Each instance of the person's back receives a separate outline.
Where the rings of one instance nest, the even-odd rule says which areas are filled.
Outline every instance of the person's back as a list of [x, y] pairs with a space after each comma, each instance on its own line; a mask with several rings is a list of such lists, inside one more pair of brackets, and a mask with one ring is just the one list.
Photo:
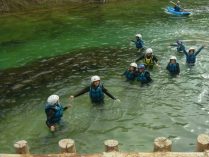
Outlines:
[[52, 95], [48, 97], [47, 102], [45, 106], [45, 112], [47, 117], [46, 124], [50, 129], [52, 132], [55, 131], [56, 125], [59, 124], [60, 121], [63, 115], [63, 111], [72, 106], [70, 105], [69, 105], [65, 107], [62, 106], [59, 101], [59, 96], [57, 95]]

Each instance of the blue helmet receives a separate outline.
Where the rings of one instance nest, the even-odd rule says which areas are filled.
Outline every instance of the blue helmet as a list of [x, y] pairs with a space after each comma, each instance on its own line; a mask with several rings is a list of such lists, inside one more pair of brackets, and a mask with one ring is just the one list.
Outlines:
[[143, 64], [139, 64], [138, 67], [140, 69], [145, 69], [145, 65]]
[[176, 43], [181, 45], [182, 43], [183, 45], [183, 42], [179, 40], [177, 40]]

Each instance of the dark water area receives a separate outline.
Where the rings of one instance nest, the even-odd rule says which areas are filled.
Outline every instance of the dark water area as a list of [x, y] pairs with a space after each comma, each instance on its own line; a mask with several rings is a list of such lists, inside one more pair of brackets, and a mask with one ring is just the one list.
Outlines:
[[104, 48], [98, 49], [86, 49], [82, 51], [74, 52], [68, 54], [62, 55], [56, 57], [43, 59], [22, 67], [16, 68], [7, 69], [0, 72], [0, 87], [1, 101], [2, 107], [7, 107], [12, 105], [12, 101], [16, 106], [16, 101], [14, 98], [22, 97], [26, 97], [33, 92], [40, 88], [46, 88], [49, 83], [61, 81], [68, 78], [74, 77], [87, 74], [94, 70], [105, 68], [106, 69], [110, 68], [114, 68], [121, 65], [121, 60], [124, 60], [127, 55], [132, 50], [116, 48], [112, 49]]

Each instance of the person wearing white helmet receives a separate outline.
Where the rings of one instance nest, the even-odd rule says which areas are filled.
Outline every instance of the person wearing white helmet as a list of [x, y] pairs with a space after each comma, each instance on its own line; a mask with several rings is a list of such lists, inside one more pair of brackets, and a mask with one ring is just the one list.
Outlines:
[[131, 81], [135, 80], [137, 73], [136, 68], [137, 70], [137, 64], [133, 62], [134, 63], [131, 63], [129, 67], [122, 75], [124, 75], [125, 76], [127, 81]]
[[132, 40], [130, 41], [134, 42], [137, 49], [138, 50], [142, 51], [144, 48], [144, 41], [142, 39], [142, 35], [141, 34], [137, 34], [135, 35], [136, 39], [137, 40]]
[[175, 56], [171, 56], [168, 64], [167, 64], [166, 68], [169, 72], [171, 75], [176, 76], [174, 75], [179, 75], [180, 71], [179, 63], [177, 63], [177, 58]]
[[75, 94], [70, 96], [70, 99], [72, 99], [88, 92], [89, 92], [89, 94], [91, 101], [94, 105], [97, 105], [104, 104], [104, 94], [105, 94], [114, 100], [120, 101], [118, 100], [120, 99], [116, 99], [113, 95], [112, 96], [109, 92], [103, 85], [102, 83], [101, 85], [101, 80], [99, 76], [96, 75], [91, 77], [91, 81], [90, 85], [86, 87], [80, 91]]
[[144, 55], [139, 57], [139, 58], [136, 59], [136, 62], [142, 59], [144, 60], [145, 67], [148, 68], [152, 69], [154, 65], [160, 66], [158, 64], [158, 60], [156, 56], [154, 55], [153, 54], [153, 50], [151, 48], [147, 48], [149, 49], [146, 49], [146, 51]]
[[57, 124], [59, 124], [60, 121], [62, 116], [63, 116], [63, 111], [64, 111], [70, 107], [72, 106], [70, 105], [69, 105], [65, 107], [62, 106], [59, 101], [59, 96], [57, 95], [50, 95], [47, 100], [45, 107], [45, 112], [47, 117], [46, 124], [50, 129], [51, 132], [55, 131]]
[[190, 66], [194, 66], [196, 61], [196, 57], [204, 47], [205, 46], [202, 46], [196, 51], [194, 47], [190, 47], [188, 51], [188, 53], [186, 50], [184, 45], [182, 44], [183, 53], [186, 55], [186, 63]]
[[145, 68], [145, 65], [143, 64], [139, 64], [138, 66], [138, 70], [137, 81], [140, 81], [141, 82], [141, 86], [144, 86], [142, 85], [147, 84], [151, 82], [152, 81], [149, 71], [148, 72]]

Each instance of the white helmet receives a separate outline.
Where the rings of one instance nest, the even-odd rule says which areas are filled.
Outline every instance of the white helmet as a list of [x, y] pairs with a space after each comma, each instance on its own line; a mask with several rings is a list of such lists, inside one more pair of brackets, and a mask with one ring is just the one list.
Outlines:
[[100, 81], [100, 77], [96, 75], [94, 76], [92, 76], [91, 79], [91, 83], [93, 83], [95, 81]]
[[154, 51], [150, 48], [147, 48], [149, 49], [146, 49], [146, 54], [154, 53], [152, 52]]
[[137, 37], [141, 39], [142, 37], [142, 35], [140, 34], [136, 34], [136, 38]]
[[52, 105], [56, 104], [59, 100], [59, 96], [57, 95], [52, 95], [48, 97], [47, 102], [48, 103]]
[[170, 60], [176, 60], [178, 59], [174, 56], [172, 56], [171, 55]]
[[194, 47], [190, 47], [189, 50], [189, 51], [194, 50], [196, 49]]
[[137, 64], [135, 63], [131, 63], [130, 66], [137, 68]]

